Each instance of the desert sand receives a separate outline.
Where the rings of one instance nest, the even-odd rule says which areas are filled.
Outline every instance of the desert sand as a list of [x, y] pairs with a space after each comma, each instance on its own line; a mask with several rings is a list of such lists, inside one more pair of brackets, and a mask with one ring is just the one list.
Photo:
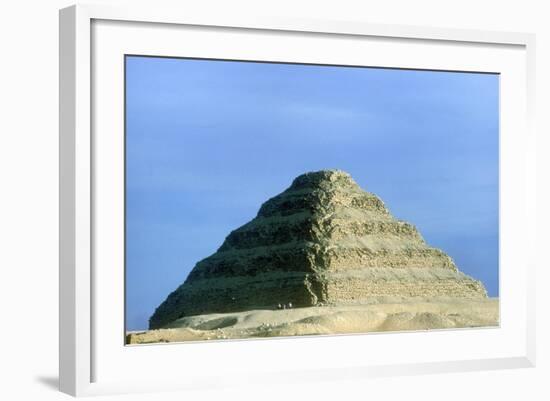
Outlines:
[[127, 332], [127, 344], [138, 344], [251, 338], [310, 335], [327, 335], [357, 333], [465, 328], [470, 327], [487, 327], [499, 325], [499, 298], [464, 299], [448, 298], [401, 299], [395, 298], [376, 303], [317, 306], [276, 310], [260, 309], [228, 313], [216, 313], [183, 317], [160, 329], [145, 331]]

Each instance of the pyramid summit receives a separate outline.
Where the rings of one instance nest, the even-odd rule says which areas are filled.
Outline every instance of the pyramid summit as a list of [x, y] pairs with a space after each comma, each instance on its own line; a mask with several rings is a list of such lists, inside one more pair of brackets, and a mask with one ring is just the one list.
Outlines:
[[393, 217], [380, 198], [361, 189], [348, 173], [338, 170], [322, 170], [301, 175], [294, 179], [289, 188], [264, 203], [254, 219], [229, 234], [217, 252], [197, 263], [187, 278], [156, 310], [149, 321], [150, 329], [160, 328], [182, 317], [204, 314], [232, 312], [254, 309], [274, 309], [281, 304], [301, 307], [375, 302], [388, 297], [432, 297], [487, 298], [486, 290], [480, 282], [460, 272], [452, 259], [441, 250], [429, 246], [413, 225]]

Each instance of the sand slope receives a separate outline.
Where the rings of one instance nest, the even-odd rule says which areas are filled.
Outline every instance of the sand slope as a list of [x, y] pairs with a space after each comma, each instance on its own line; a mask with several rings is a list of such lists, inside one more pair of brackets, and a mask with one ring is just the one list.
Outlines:
[[127, 343], [132, 344], [249, 338], [304, 335], [320, 335], [388, 331], [415, 330], [498, 326], [499, 305], [498, 298], [463, 300], [438, 298], [440, 299], [392, 300], [382, 303], [310, 307], [281, 310], [253, 310], [241, 312], [192, 316], [182, 318], [170, 324], [166, 328], [141, 332], [128, 332]]

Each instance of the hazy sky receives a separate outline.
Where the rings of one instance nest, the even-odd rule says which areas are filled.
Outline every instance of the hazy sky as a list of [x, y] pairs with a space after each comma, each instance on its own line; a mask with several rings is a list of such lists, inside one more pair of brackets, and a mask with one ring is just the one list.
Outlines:
[[348, 171], [361, 187], [378, 195], [394, 215], [415, 225], [429, 244], [442, 249], [454, 259], [460, 270], [484, 282], [490, 296], [498, 296], [498, 115], [499, 79], [497, 75], [260, 63], [136, 57], [128, 57], [126, 63], [127, 248], [126, 252], [127, 286], [127, 326], [128, 330], [145, 329], [154, 310], [185, 278], [197, 262], [215, 252], [229, 232], [253, 218], [263, 202], [287, 188], [294, 177], [308, 171], [336, 168]]

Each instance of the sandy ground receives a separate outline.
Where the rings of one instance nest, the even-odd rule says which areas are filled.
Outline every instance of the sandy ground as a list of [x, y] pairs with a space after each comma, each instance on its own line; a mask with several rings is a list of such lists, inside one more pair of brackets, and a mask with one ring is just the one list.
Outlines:
[[172, 323], [169, 328], [155, 330], [127, 333], [127, 344], [137, 344], [207, 340], [238, 339], [244, 338], [307, 335], [321, 335], [391, 331], [402, 331], [478, 327], [498, 326], [499, 306], [498, 298], [468, 300], [446, 299], [426, 299], [410, 301], [395, 301], [358, 305], [322, 306], [280, 310], [252, 310], [233, 313], [200, 315], [182, 318]]

